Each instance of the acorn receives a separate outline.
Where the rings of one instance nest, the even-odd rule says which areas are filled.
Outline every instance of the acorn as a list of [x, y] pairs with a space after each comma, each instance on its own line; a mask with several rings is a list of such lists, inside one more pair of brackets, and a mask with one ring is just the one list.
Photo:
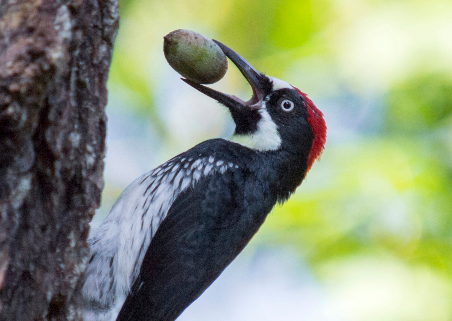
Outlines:
[[179, 29], [170, 33], [164, 37], [164, 52], [166, 59], [171, 67], [184, 77], [199, 84], [211, 84], [216, 82], [223, 78], [227, 71], [228, 65], [226, 57], [221, 48], [213, 41], [205, 37], [198, 33], [189, 30]]

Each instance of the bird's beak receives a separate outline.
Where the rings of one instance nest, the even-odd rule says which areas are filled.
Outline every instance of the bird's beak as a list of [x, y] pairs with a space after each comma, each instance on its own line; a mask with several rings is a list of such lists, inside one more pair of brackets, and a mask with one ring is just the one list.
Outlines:
[[216, 100], [230, 109], [232, 116], [239, 114], [247, 113], [252, 109], [258, 109], [261, 101], [265, 95], [266, 89], [268, 85], [268, 80], [266, 81], [265, 76], [261, 74], [243, 58], [227, 46], [215, 40], [213, 40], [223, 51], [228, 58], [235, 64], [252, 87], [253, 95], [251, 99], [247, 101], [244, 101], [233, 95], [225, 94], [187, 79], [181, 79], [199, 91]]

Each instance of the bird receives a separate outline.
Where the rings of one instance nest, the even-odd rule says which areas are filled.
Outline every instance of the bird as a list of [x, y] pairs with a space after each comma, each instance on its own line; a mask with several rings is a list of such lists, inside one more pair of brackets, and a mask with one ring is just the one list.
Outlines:
[[121, 194], [100, 226], [91, 231], [88, 240], [90, 251], [82, 292], [85, 321], [170, 321], [174, 320], [211, 285], [222, 272], [239, 254], [259, 229], [276, 203], [283, 203], [300, 185], [316, 159], [322, 154], [326, 140], [326, 125], [323, 114], [306, 94], [284, 81], [259, 72], [237, 53], [222, 43], [213, 40], [240, 71], [252, 88], [252, 98], [247, 101], [184, 78], [181, 79], [195, 89], [227, 107], [235, 124], [235, 131], [229, 139], [217, 138], [209, 139], [178, 155], [133, 181]]

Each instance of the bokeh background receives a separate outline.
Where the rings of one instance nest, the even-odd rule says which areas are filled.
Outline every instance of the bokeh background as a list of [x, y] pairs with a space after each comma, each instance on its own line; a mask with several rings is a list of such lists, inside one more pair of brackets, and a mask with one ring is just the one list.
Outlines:
[[[284, 206], [278, 206], [246, 249], [209, 289], [182, 314], [180, 321], [209, 320], [416, 321], [452, 321], [452, 0], [295, 0], [257, 1], [249, 0], [120, 0], [121, 18], [109, 81], [107, 154], [102, 205], [92, 225], [97, 225], [124, 188], [138, 176], [174, 156], [209, 138], [230, 136], [234, 127], [226, 109], [182, 82], [165, 61], [162, 49], [164, 35], [178, 28], [190, 29], [227, 44], [261, 71], [287, 81], [307, 93], [325, 115], [328, 128], [327, 144], [320, 161], [315, 163], [303, 184]], [[214, 88], [247, 99], [252, 95], [249, 86], [233, 65], [229, 64], [229, 72]]]

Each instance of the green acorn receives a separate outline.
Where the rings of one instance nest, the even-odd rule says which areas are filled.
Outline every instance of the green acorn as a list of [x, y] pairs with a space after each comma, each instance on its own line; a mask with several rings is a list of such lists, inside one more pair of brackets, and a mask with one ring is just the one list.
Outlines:
[[226, 74], [228, 66], [226, 56], [218, 45], [213, 41], [195, 32], [189, 30], [179, 29], [170, 33], [164, 37], [164, 53], [167, 60], [171, 67], [184, 77], [194, 82], [201, 84], [211, 84], [217, 82]]

